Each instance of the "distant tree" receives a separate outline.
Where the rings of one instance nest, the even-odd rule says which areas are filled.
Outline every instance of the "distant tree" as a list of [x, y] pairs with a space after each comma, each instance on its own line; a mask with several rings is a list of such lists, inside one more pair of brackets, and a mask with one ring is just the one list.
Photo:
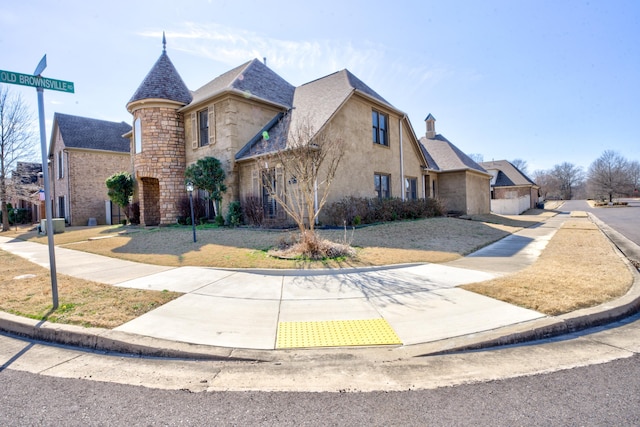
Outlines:
[[584, 173], [581, 167], [580, 167], [568, 162], [563, 162], [563, 163], [556, 165], [551, 169], [550, 173], [553, 179], [557, 181], [557, 184], [560, 198], [567, 200], [572, 199], [574, 189], [582, 184], [584, 180]]
[[471, 153], [467, 156], [477, 163], [480, 163], [484, 161], [484, 157], [482, 154], [478, 153]]
[[640, 190], [640, 162], [634, 160], [634, 161], [629, 162], [629, 188], [628, 195], [637, 195]]
[[227, 188], [224, 183], [226, 175], [220, 161], [216, 158], [212, 157], [205, 157], [197, 160], [195, 164], [188, 166], [185, 171], [185, 182], [191, 181], [197, 187], [208, 192], [209, 198], [214, 201], [214, 211], [216, 217], [220, 215], [220, 211], [219, 204], [222, 199], [223, 195]]
[[596, 198], [607, 198], [609, 202], [613, 201], [614, 196], [624, 194], [628, 191], [631, 186], [630, 166], [628, 161], [618, 153], [612, 150], [605, 150], [603, 154], [590, 165], [588, 172], [588, 183], [590, 191]]
[[0, 207], [2, 218], [3, 231], [9, 231], [9, 217], [7, 205], [9, 194], [10, 180], [9, 173], [19, 159], [26, 159], [34, 157], [36, 144], [32, 130], [32, 115], [19, 95], [12, 95], [5, 86], [0, 85]]
[[518, 158], [511, 161], [512, 164], [521, 171], [524, 175], [528, 175], [528, 165], [526, 160], [520, 159]]
[[547, 200], [550, 197], [560, 197], [559, 184], [557, 179], [553, 176], [549, 170], [537, 170], [533, 172], [532, 180], [540, 187], [539, 191], [541, 196], [543, 200]]
[[129, 200], [133, 194], [134, 184], [132, 176], [127, 172], [119, 172], [110, 176], [105, 182], [108, 189], [108, 195], [111, 201], [122, 208], [123, 208], [125, 215], [129, 220]]

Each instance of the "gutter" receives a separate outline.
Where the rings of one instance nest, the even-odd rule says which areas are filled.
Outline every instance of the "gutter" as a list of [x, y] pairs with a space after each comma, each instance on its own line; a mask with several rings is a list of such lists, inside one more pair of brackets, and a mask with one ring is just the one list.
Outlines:
[[405, 199], [405, 194], [404, 187], [405, 183], [404, 166], [403, 145], [403, 141], [402, 122], [405, 116], [402, 116], [399, 120], [399, 136], [400, 158], [400, 174], [401, 178], [400, 187], [401, 199], [404, 203]]

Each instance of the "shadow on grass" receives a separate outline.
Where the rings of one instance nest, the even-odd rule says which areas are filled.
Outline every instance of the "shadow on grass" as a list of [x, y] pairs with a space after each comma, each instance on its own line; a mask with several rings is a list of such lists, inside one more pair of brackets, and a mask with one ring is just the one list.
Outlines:
[[[441, 217], [421, 220], [392, 222], [349, 230], [318, 230], [322, 237], [334, 242], [343, 242], [346, 238], [351, 246], [366, 249], [367, 253], [354, 259], [345, 258], [319, 261], [312, 261], [303, 259], [281, 260], [266, 255], [268, 250], [279, 245], [279, 241], [296, 239], [298, 230], [269, 230], [245, 227], [234, 228], [220, 227], [196, 227], [196, 242], [194, 242], [191, 226], [148, 227], [128, 226], [68, 227], [63, 234], [56, 235], [56, 245], [113, 257], [160, 265], [196, 265], [229, 268], [287, 268], [300, 269], [335, 268], [340, 269], [370, 265], [384, 265], [420, 261], [425, 262], [435, 259], [427, 252], [437, 252], [463, 256], [507, 236], [510, 232], [485, 224], [493, 219], [497, 223], [505, 224], [506, 218], [487, 214], [474, 221]], [[33, 240], [34, 233], [24, 233], [17, 238], [46, 244], [46, 236]], [[509, 220], [512, 227], [524, 227], [539, 223], [535, 221]], [[394, 250], [385, 254], [386, 249]]]

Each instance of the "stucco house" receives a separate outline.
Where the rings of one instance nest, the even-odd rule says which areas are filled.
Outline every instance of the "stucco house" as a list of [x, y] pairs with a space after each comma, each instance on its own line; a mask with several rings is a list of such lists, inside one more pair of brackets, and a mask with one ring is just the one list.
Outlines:
[[88, 225], [90, 218], [96, 219], [97, 224], [109, 224], [112, 218], [107, 218], [107, 210], [105, 204], [109, 201], [105, 182], [108, 177], [117, 172], [131, 170], [130, 149], [130, 140], [123, 135], [131, 132], [131, 126], [124, 122], [113, 122], [64, 114], [55, 113], [49, 149], [49, 159], [52, 211], [55, 218], [65, 218], [66, 223], [72, 225]]
[[528, 177], [514, 165], [510, 162], [506, 160], [491, 160], [493, 161], [480, 163], [482, 167], [488, 171], [491, 175], [491, 211], [498, 214], [506, 214], [517, 215], [529, 209], [536, 207], [539, 200], [539, 186]]
[[[297, 178], [279, 176], [279, 167], [259, 160], [269, 152], [281, 149], [302, 122], [310, 123], [316, 135], [329, 127], [339, 130], [345, 145], [345, 153], [331, 188], [329, 202], [351, 196], [372, 198], [377, 197], [419, 198], [441, 196], [448, 192], [438, 188], [440, 175], [447, 175], [442, 182], [454, 184], [452, 172], [438, 167], [427, 158], [429, 148], [422, 145], [416, 136], [407, 115], [389, 102], [346, 69], [331, 74], [297, 87], [293, 86], [259, 60], [251, 60], [219, 76], [195, 91], [189, 90], [169, 58], [163, 38], [163, 51], [128, 103], [127, 108], [133, 117], [131, 153], [136, 187], [136, 199], [140, 204], [140, 223], [144, 225], [163, 225], [175, 223], [180, 213], [180, 200], [186, 196], [184, 181], [184, 169], [202, 157], [216, 157], [225, 169], [227, 190], [222, 203], [222, 213], [230, 201], [241, 201], [248, 197], [260, 197], [266, 219], [287, 220], [278, 206], [271, 203], [262, 183], [266, 179], [274, 179], [284, 194]], [[482, 176], [486, 184], [485, 198], [488, 213], [489, 175], [480, 169], [467, 168], [459, 185], [475, 185], [474, 175]], [[463, 203], [465, 212], [482, 210], [482, 205], [465, 191], [461, 191], [467, 199]]]
[[491, 175], [480, 165], [473, 160], [442, 135], [435, 132], [435, 117], [430, 114], [425, 118], [426, 128], [426, 134], [420, 140], [424, 155], [427, 159], [427, 179], [432, 188], [431, 194], [442, 201], [446, 210], [450, 213], [469, 215], [489, 213], [490, 209], [489, 193]]

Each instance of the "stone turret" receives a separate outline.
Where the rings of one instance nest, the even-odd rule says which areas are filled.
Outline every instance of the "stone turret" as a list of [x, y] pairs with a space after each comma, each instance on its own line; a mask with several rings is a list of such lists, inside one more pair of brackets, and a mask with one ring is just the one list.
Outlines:
[[166, 40], [163, 33], [163, 50], [161, 55], [127, 104], [127, 109], [134, 117], [132, 153], [134, 174], [137, 185], [137, 199], [140, 204], [140, 220], [142, 225], [166, 225], [175, 223], [179, 213], [179, 199], [185, 195], [184, 174], [186, 166], [184, 116], [178, 110], [192, 101], [191, 94], [166, 53]]

